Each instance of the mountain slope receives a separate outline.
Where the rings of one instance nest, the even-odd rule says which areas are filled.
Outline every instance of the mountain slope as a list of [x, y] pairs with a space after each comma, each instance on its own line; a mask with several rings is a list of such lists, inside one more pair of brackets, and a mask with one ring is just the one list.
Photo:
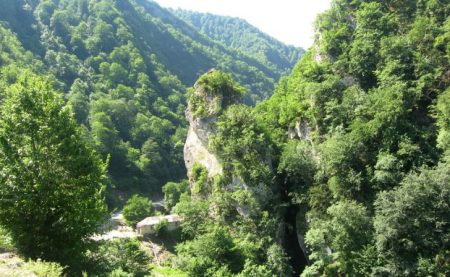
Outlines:
[[113, 188], [125, 191], [159, 192], [162, 185], [169, 181], [178, 181], [186, 176], [182, 153], [187, 127], [184, 113], [189, 90], [200, 75], [214, 67], [233, 74], [234, 78], [246, 89], [245, 102], [252, 105], [269, 97], [280, 75], [255, 59], [224, 46], [199, 33], [194, 28], [154, 2], [139, 0], [5, 0], [0, 2], [0, 44], [2, 51], [0, 58], [0, 92], [4, 90], [25, 72], [47, 76], [71, 103], [78, 123], [84, 125], [85, 139], [105, 158], [110, 154], [109, 170], [110, 174], [109, 201], [114, 206]]
[[244, 20], [239, 18], [235, 18], [227, 16], [221, 16], [208, 13], [202, 13], [178, 9], [173, 11], [176, 15], [190, 23], [194, 26], [202, 33], [213, 39], [221, 42], [227, 46], [259, 59], [259, 61], [283, 75], [289, 74], [294, 66], [300, 59], [304, 53], [304, 49], [285, 44], [262, 32]]
[[447, 276], [450, 271], [448, 250], [450, 215], [447, 204], [450, 200], [449, 165], [450, 128], [449, 119], [449, 78], [450, 6], [447, 1], [356, 1], [334, 0], [329, 10], [317, 17], [315, 24], [317, 30], [315, 44], [303, 57], [289, 77], [281, 81], [270, 100], [256, 107], [256, 111], [280, 147], [278, 171], [279, 180], [291, 196], [297, 211], [297, 226], [308, 247], [310, 263], [301, 276]]
[[[244, 55], [222, 45], [200, 34], [193, 28], [153, 1], [137, 0], [136, 3], [145, 8], [145, 12], [152, 17], [151, 22], [147, 21], [148, 26], [136, 26], [133, 30], [145, 31], [152, 30], [149, 35], [153, 38], [150, 43], [161, 52], [157, 56], [164, 59], [163, 63], [167, 65], [168, 69], [180, 78], [183, 83], [192, 86], [199, 76], [211, 68], [216, 68], [224, 71], [233, 73], [234, 78], [241, 83], [249, 94], [244, 98], [247, 104], [253, 105], [257, 102], [268, 98], [271, 93], [273, 87], [273, 83], [279, 79], [280, 75], [257, 60], [248, 55]], [[133, 15], [128, 16], [125, 14], [130, 22], [134, 19]], [[156, 25], [156, 29], [151, 25]]]

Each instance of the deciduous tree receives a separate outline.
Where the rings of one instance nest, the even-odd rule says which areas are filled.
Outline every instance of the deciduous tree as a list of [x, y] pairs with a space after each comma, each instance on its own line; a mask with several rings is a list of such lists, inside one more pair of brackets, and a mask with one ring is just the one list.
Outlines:
[[123, 215], [127, 224], [133, 227], [140, 221], [150, 216], [154, 215], [155, 211], [155, 207], [153, 205], [152, 201], [148, 199], [135, 194], [133, 197], [128, 200], [126, 205], [123, 210]]
[[63, 264], [73, 264], [87, 248], [89, 244], [89, 237], [98, 231], [99, 224], [106, 212], [102, 193], [104, 176], [106, 168], [102, 161], [81, 139], [81, 129], [77, 127], [70, 106], [66, 105], [61, 95], [53, 90], [51, 83], [41, 78], [25, 77], [7, 90], [7, 95], [1, 108], [0, 131], [0, 225], [9, 231], [19, 253], [27, 258], [59, 262]]

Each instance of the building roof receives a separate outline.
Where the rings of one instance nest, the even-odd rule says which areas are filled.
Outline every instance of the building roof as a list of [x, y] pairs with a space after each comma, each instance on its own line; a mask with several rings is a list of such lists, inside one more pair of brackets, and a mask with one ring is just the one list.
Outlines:
[[150, 226], [157, 224], [160, 220], [165, 219], [170, 223], [171, 222], [178, 222], [182, 220], [182, 217], [179, 216], [175, 214], [171, 214], [171, 215], [158, 216], [154, 217], [148, 217], [136, 224], [137, 227]]

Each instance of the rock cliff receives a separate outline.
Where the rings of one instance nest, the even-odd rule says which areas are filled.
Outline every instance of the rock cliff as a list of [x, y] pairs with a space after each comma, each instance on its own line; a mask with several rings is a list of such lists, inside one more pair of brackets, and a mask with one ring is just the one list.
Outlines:
[[[246, 168], [250, 167], [248, 159], [245, 166], [243, 159], [251, 151], [260, 147], [267, 148], [262, 145], [248, 145], [244, 144], [237, 146], [238, 142], [243, 134], [238, 133], [247, 128], [244, 124], [254, 125], [247, 122], [246, 108], [242, 106], [227, 109], [234, 104], [243, 104], [243, 90], [237, 85], [233, 84], [230, 76], [214, 69], [199, 78], [194, 86], [195, 90], [190, 98], [186, 112], [186, 117], [190, 125], [184, 149], [184, 158], [191, 186], [191, 192], [194, 197], [201, 195], [204, 199], [216, 192], [228, 195], [230, 203], [241, 216], [246, 216], [258, 210], [267, 203], [271, 196], [270, 186], [258, 179], [252, 178], [250, 184], [245, 176], [249, 176], [248, 172], [235, 173], [235, 164], [241, 164]], [[213, 152], [211, 145], [213, 136], [222, 136], [216, 125], [220, 115], [224, 114], [225, 118], [230, 115], [230, 110], [232, 115], [237, 117], [240, 110], [245, 114], [241, 119], [234, 118], [237, 129], [232, 132], [236, 137], [226, 135], [222, 139], [223, 146], [229, 144], [237, 147], [233, 153], [239, 153], [237, 157], [232, 157], [218, 149]], [[266, 168], [268, 172], [273, 172], [270, 159], [267, 155], [260, 156], [256, 153], [266, 153], [267, 151], [260, 150], [252, 154], [253, 163]], [[198, 165], [207, 170], [207, 181], [200, 184], [195, 169]], [[214, 192], [212, 188], [214, 182], [213, 178], [220, 174], [220, 183], [215, 185]], [[253, 132], [252, 140], [258, 136], [257, 132]]]
[[188, 176], [191, 180], [191, 172], [194, 164], [198, 164], [207, 169], [210, 178], [218, 174], [222, 174], [222, 168], [216, 156], [209, 150], [210, 140], [210, 136], [216, 134], [216, 122], [218, 117], [225, 108], [233, 104], [243, 104], [243, 98], [241, 93], [231, 93], [227, 87], [219, 84], [219, 82], [224, 80], [221, 72], [213, 69], [200, 78], [194, 86], [195, 90], [191, 96], [185, 115], [190, 125], [184, 149], [184, 158], [186, 167], [188, 171]]

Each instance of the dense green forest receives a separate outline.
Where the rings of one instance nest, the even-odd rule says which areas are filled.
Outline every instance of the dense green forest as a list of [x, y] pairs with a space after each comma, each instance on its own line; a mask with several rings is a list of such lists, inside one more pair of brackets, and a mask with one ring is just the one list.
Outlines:
[[186, 176], [182, 153], [187, 127], [184, 115], [189, 89], [200, 75], [214, 67], [229, 72], [243, 85], [247, 92], [245, 98], [246, 104], [253, 105], [269, 97], [280, 75], [254, 58], [223, 46], [199, 33], [192, 27], [155, 3], [147, 1], [90, 1], [86, 0], [72, 1], [5, 0], [0, 2], [1, 91], [13, 84], [24, 71], [45, 76], [53, 81], [54, 87], [64, 93], [66, 100], [71, 103], [77, 122], [84, 127], [84, 139], [105, 158], [110, 154], [109, 165], [108, 205], [113, 206], [118, 205], [112, 191], [151, 193], [160, 192], [162, 185], [169, 181], [177, 182]]
[[186, 10], [178, 9], [173, 11], [176, 15], [190, 23], [194, 26], [202, 33], [213, 39], [221, 42], [227, 46], [247, 54], [254, 57], [264, 64], [278, 72], [284, 76], [289, 74], [296, 63], [298, 62], [306, 50], [285, 44], [266, 34], [250, 24], [243, 19], [226, 16], [222, 16], [206, 13], [207, 14]]
[[[274, 268], [257, 266], [269, 264], [269, 247], [260, 240], [279, 237], [279, 232], [264, 230], [258, 223], [266, 222], [264, 226], [275, 226], [282, 221], [289, 225], [294, 210], [296, 223], [286, 233], [297, 231], [304, 240], [308, 261], [300, 276], [448, 276], [450, 272], [450, 193], [448, 157], [448, 117], [449, 25], [450, 5], [445, 1], [333, 1], [332, 8], [317, 17], [315, 24], [316, 36], [315, 43], [296, 66], [290, 76], [280, 80], [271, 99], [251, 108], [239, 105], [230, 107], [218, 118], [216, 134], [211, 137], [211, 149], [224, 166], [223, 173], [209, 187], [205, 169], [194, 167], [191, 174], [195, 187], [210, 189], [203, 198], [216, 213], [209, 221], [233, 227], [231, 233], [237, 243], [246, 236], [238, 231], [244, 217], [250, 232], [260, 239], [246, 237], [268, 253], [254, 264], [247, 263], [242, 271], [255, 276], [283, 276]], [[236, 175], [251, 189], [230, 189], [229, 184], [235, 185]], [[234, 214], [244, 206], [251, 212], [246, 216]], [[268, 224], [264, 219], [265, 212], [277, 220]], [[216, 259], [216, 263], [215, 271], [219, 270], [222, 261]], [[267, 155], [271, 157], [273, 171], [267, 163]], [[300, 257], [290, 264], [300, 263]], [[205, 192], [194, 190], [193, 194]]]
[[[132, 225], [142, 217], [156, 213], [148, 197], [163, 190], [168, 210], [183, 217], [179, 231], [169, 232], [164, 222], [157, 226], [158, 235], [173, 244], [172, 255], [163, 263], [164, 276], [287, 276], [450, 276], [450, 87], [450, 3], [440, 0], [383, 1], [333, 0], [329, 10], [319, 15], [315, 22], [315, 42], [296, 65], [291, 74], [278, 80], [286, 72], [265, 55], [276, 48], [280, 58], [293, 62], [291, 55], [256, 35], [236, 31], [243, 21], [182, 11], [174, 11], [183, 18], [190, 18], [191, 25], [153, 2], [141, 0], [87, 0], [67, 1], [9, 0], [0, 2], [0, 93], [2, 101], [0, 125], [0, 248], [4, 237], [12, 238], [11, 243], [23, 257], [69, 267], [56, 269], [75, 275], [102, 276], [153, 276], [149, 255], [138, 239], [119, 239], [95, 243], [87, 238], [99, 230], [96, 224], [107, 209], [100, 196], [105, 195], [108, 207], [116, 207], [123, 194], [129, 199], [124, 210]], [[249, 37], [252, 42], [265, 44], [271, 51], [243, 53], [252, 48], [239, 42]]]
[[450, 272], [450, 237], [448, 141], [448, 105], [450, 6], [447, 1], [353, 1], [337, 0], [332, 2], [332, 8], [316, 18], [316, 42], [297, 65], [290, 77], [281, 80], [270, 100], [257, 107], [254, 111], [266, 125], [272, 138], [282, 149], [277, 153], [279, 181], [284, 185], [299, 208], [297, 227], [305, 237], [310, 254], [310, 264], [301, 276], [448, 276]]

